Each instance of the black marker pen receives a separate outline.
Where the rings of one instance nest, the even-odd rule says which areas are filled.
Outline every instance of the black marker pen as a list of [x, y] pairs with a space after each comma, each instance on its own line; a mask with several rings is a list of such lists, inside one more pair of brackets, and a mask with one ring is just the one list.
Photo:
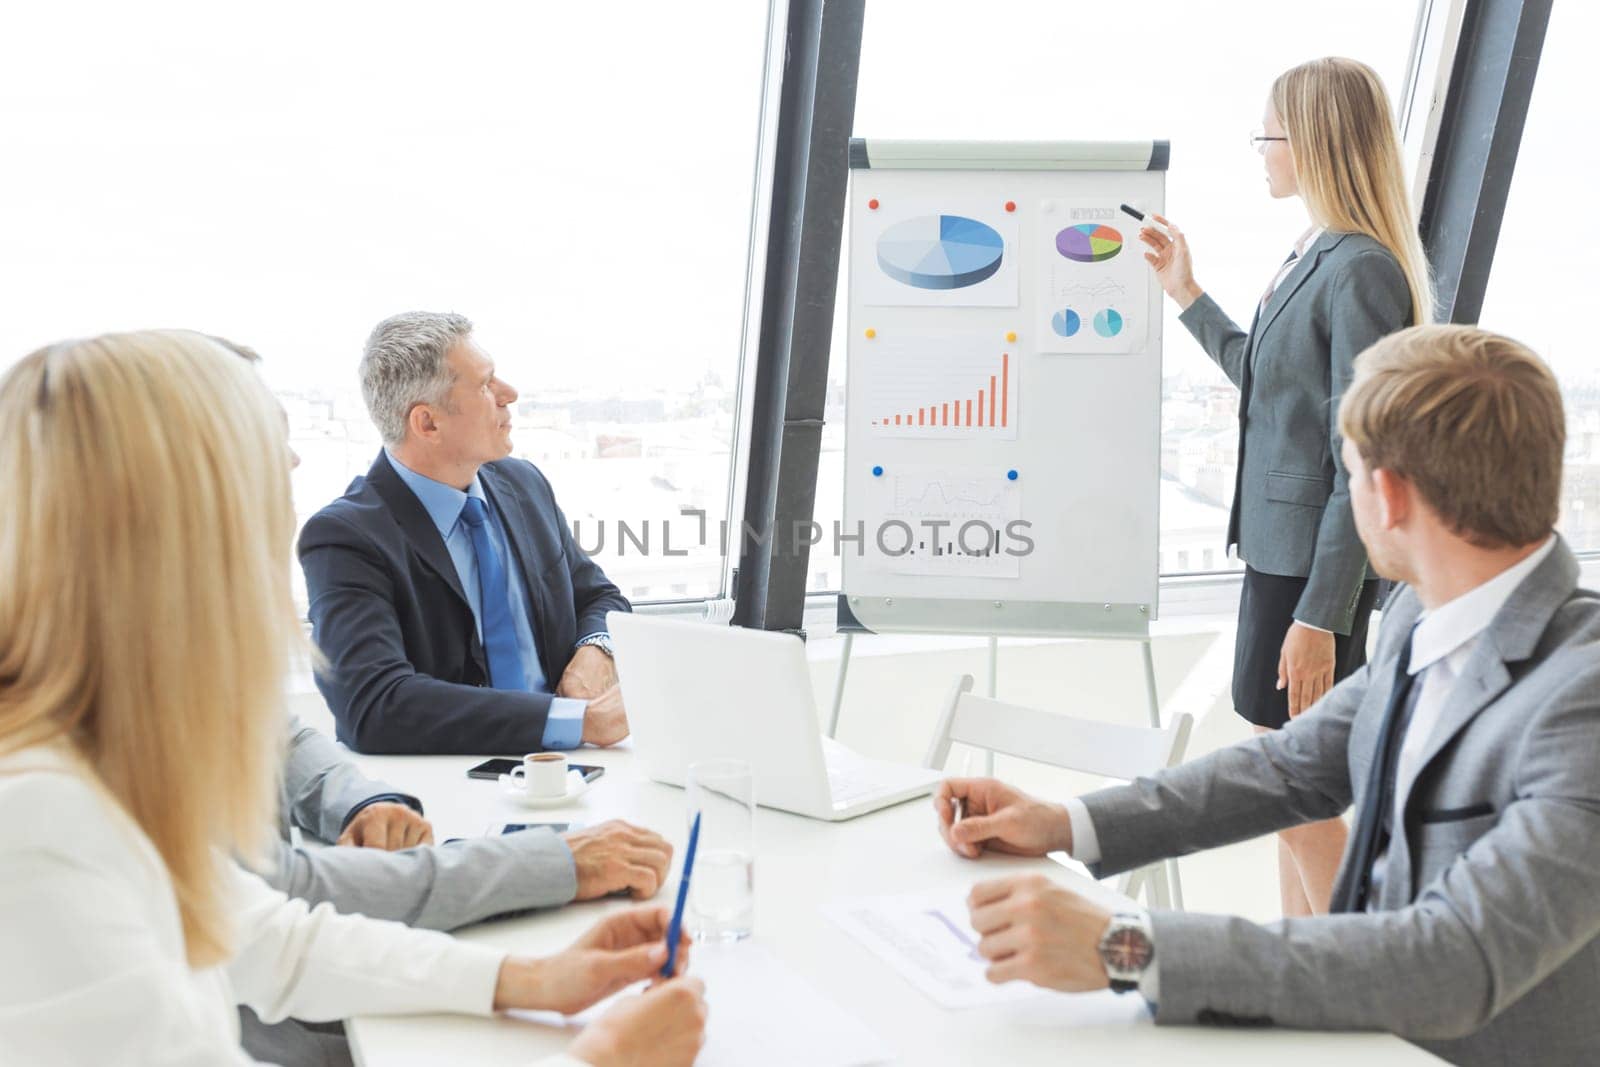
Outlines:
[[1139, 210], [1128, 204], [1124, 203], [1119, 206], [1122, 212], [1141, 222], [1142, 226], [1147, 226], [1163, 236], [1170, 238], [1170, 234], [1162, 224], [1155, 220], [1154, 215]]

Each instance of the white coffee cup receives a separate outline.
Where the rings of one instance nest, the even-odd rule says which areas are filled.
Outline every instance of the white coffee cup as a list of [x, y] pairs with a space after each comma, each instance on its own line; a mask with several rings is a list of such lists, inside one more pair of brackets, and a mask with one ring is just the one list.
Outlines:
[[525, 755], [521, 764], [513, 768], [509, 776], [509, 787], [519, 792], [524, 792], [531, 796], [550, 798], [564, 796], [568, 791], [567, 781], [568, 759], [564, 752], [540, 752]]

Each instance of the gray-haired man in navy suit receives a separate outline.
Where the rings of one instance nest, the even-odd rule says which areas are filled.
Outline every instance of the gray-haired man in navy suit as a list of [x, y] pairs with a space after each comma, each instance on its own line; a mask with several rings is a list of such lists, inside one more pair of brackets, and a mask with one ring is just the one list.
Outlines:
[[335, 716], [339, 739], [358, 751], [373, 753], [512, 753], [618, 742], [629, 732], [604, 619], [609, 610], [629, 610], [629, 603], [574, 540], [547, 481], [534, 465], [510, 456], [511, 406], [518, 392], [496, 375], [494, 362], [471, 337], [472, 324], [461, 315], [411, 312], [384, 319], [368, 339], [360, 369], [363, 396], [385, 444], [367, 474], [305, 524], [299, 543], [316, 642], [328, 660], [317, 681]]

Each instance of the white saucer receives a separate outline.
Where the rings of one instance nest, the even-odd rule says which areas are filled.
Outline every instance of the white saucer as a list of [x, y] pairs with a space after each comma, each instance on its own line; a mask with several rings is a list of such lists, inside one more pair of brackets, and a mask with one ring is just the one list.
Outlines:
[[568, 772], [566, 781], [567, 791], [564, 795], [552, 796], [531, 795], [523, 788], [511, 786], [512, 776], [504, 774], [499, 776], [502, 795], [514, 804], [526, 808], [546, 808], [559, 807], [575, 801], [588, 791], [590, 784], [580, 772], [573, 770]]

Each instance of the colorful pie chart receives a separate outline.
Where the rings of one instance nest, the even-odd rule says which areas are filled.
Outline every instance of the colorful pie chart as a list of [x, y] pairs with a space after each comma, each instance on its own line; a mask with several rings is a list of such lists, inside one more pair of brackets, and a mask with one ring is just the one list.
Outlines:
[[1096, 263], [1111, 259], [1123, 249], [1123, 237], [1119, 231], [1109, 226], [1091, 223], [1071, 226], [1058, 232], [1055, 242], [1058, 252], [1064, 257], [1075, 262]]
[[878, 265], [885, 274], [899, 282], [919, 289], [948, 290], [974, 285], [994, 275], [1000, 268], [1004, 250], [1004, 240], [995, 229], [980, 221], [955, 215], [913, 217], [888, 227], [879, 237], [876, 248]]
[[1068, 308], [1057, 311], [1052, 317], [1051, 325], [1054, 332], [1061, 337], [1073, 337], [1081, 327], [1081, 319], [1077, 312]]
[[1105, 338], [1113, 337], [1120, 333], [1124, 324], [1123, 316], [1114, 309], [1104, 309], [1096, 313], [1093, 319], [1093, 325], [1096, 333]]

